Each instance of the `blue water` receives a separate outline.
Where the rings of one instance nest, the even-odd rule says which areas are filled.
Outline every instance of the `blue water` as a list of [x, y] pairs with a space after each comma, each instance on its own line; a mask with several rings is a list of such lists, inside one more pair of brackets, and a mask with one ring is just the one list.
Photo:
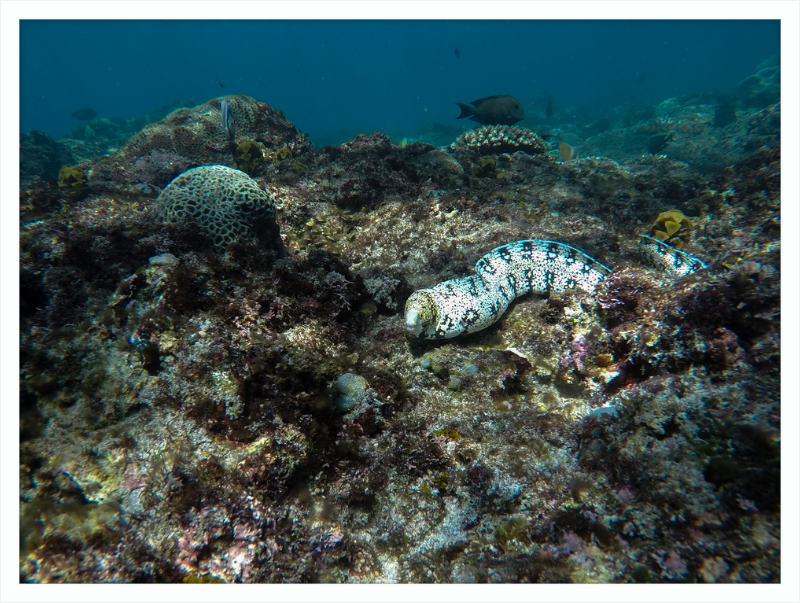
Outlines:
[[69, 114], [80, 107], [91, 107], [102, 117], [139, 118], [165, 105], [190, 98], [196, 105], [223, 94], [248, 94], [279, 109], [317, 144], [341, 143], [360, 132], [382, 131], [393, 136], [410, 136], [432, 122], [458, 125], [456, 102], [467, 102], [495, 94], [514, 94], [527, 109], [524, 126], [540, 121], [548, 94], [555, 108], [585, 121], [600, 118], [615, 106], [657, 102], [689, 92], [732, 89], [766, 58], [780, 51], [779, 21], [93, 21], [73, 21], [22, 21], [21, 26], [21, 132], [37, 129], [59, 139], [81, 123]]

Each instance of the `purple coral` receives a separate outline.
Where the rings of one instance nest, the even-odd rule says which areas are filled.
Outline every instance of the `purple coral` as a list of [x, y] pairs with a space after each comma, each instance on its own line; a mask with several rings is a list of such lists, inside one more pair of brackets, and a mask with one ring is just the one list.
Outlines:
[[572, 349], [568, 350], [566, 356], [560, 359], [559, 363], [560, 369], [567, 370], [573, 367], [580, 371], [584, 369], [583, 363], [588, 353], [589, 345], [582, 334], [576, 334], [573, 340]]

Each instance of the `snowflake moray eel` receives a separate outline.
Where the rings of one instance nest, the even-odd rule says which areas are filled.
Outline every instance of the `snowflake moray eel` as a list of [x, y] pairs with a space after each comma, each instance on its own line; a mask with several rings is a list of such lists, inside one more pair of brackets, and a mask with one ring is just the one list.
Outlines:
[[[612, 273], [611, 269], [579, 250], [566, 244], [554, 241], [532, 239], [510, 243], [494, 249], [478, 261], [475, 268], [476, 274], [468, 277], [446, 281], [428, 289], [416, 290], [409, 298], [405, 307], [405, 325], [410, 334], [423, 339], [444, 339], [485, 329], [500, 318], [514, 299], [529, 292], [547, 294], [577, 287], [593, 292], [598, 284]], [[708, 266], [701, 260], [647, 235], [640, 235], [640, 251], [643, 261], [677, 277], [687, 275]]]

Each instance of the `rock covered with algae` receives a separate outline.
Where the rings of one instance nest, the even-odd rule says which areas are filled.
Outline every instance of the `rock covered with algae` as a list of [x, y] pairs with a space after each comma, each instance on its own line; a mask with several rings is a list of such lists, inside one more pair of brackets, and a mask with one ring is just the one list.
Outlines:
[[[146, 128], [116, 156], [98, 160], [83, 200], [70, 199], [50, 184], [21, 191], [21, 578], [31, 582], [745, 582], [780, 582], [780, 145], [753, 149], [742, 161], [711, 173], [664, 156], [588, 157], [561, 163], [546, 153], [501, 152], [494, 157], [504, 177], [475, 176], [473, 160], [424, 143], [398, 144], [378, 133], [315, 151], [295, 137], [300, 172], [275, 163], [254, 181], [272, 196], [287, 256], [242, 241], [217, 251], [167, 228], [152, 227], [153, 195], [136, 188], [136, 145], [178, 125], [176, 116]], [[403, 329], [402, 307], [412, 291], [470, 273], [476, 261], [494, 247], [528, 237], [564, 241], [600, 260], [615, 271], [594, 293], [575, 289], [549, 296], [524, 296], [485, 331], [442, 342], [415, 341]], [[638, 262], [637, 237], [674, 209], [693, 224], [682, 232], [683, 250], [703, 258], [710, 269], [674, 280]], [[201, 133], [215, 109], [211, 100], [207, 110], [181, 114], [181, 128]], [[343, 409], [341, 396], [358, 400]]]

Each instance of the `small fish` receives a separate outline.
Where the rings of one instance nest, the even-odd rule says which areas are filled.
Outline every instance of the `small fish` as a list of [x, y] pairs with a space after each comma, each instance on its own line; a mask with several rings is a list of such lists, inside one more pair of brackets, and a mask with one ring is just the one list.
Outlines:
[[458, 47], [456, 47], [455, 50], [455, 55], [457, 59], [460, 59], [460, 51]]
[[553, 114], [553, 106], [552, 99], [548, 98], [546, 106], [546, 118], [551, 118]]
[[71, 113], [71, 116], [77, 119], [84, 121], [89, 121], [95, 118], [97, 115], [96, 111], [90, 108], [81, 108]]
[[561, 141], [559, 145], [560, 154], [561, 154], [562, 161], [567, 161], [572, 159], [576, 159], [579, 157], [579, 153], [578, 149], [563, 141]]
[[222, 99], [220, 103], [221, 117], [223, 127], [227, 134], [229, 141], [233, 141], [235, 136], [235, 125], [231, 109], [229, 105], [225, 99]]
[[220, 84], [219, 82], [220, 87], [224, 88], [224, 84], [220, 82]]
[[455, 103], [460, 107], [462, 112], [456, 119], [461, 119], [467, 117], [471, 120], [480, 123], [490, 125], [512, 125], [524, 119], [524, 112], [520, 104], [514, 97], [507, 95], [497, 95], [484, 98], [471, 102], [472, 107], [463, 103]]
[[653, 154], [659, 153], [661, 151], [666, 148], [669, 143], [674, 140], [675, 134], [676, 133], [672, 132], [668, 134], [658, 134], [649, 138], [647, 148], [648, 153]]

